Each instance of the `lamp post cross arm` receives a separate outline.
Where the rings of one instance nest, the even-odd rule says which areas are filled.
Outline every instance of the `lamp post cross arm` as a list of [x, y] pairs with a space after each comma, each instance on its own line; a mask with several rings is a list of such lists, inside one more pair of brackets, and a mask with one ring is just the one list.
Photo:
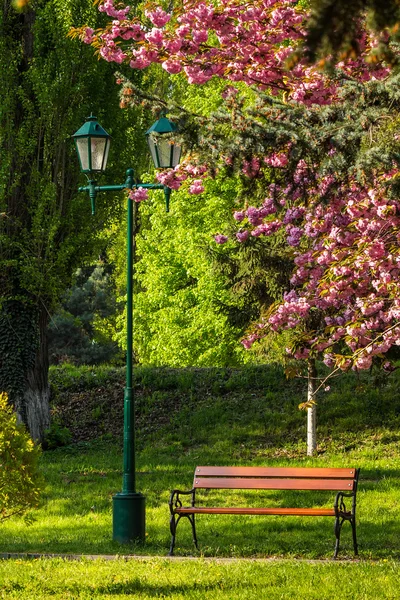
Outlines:
[[171, 189], [162, 184], [148, 183], [134, 183], [134, 170], [130, 168], [126, 172], [126, 180], [124, 184], [98, 186], [96, 180], [89, 180], [88, 185], [77, 188], [79, 192], [88, 192], [91, 200], [92, 214], [93, 216], [95, 213], [95, 203], [98, 192], [113, 191], [121, 191], [125, 189], [136, 189], [140, 188], [151, 189], [163, 189], [166, 203], [166, 212], [169, 212], [169, 202], [171, 193]]

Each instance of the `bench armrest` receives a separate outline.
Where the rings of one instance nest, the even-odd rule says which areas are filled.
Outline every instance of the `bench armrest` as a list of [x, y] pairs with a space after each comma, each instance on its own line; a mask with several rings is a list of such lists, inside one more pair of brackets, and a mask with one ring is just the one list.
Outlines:
[[191, 495], [191, 506], [194, 506], [195, 502], [195, 488], [187, 491], [176, 489], [171, 492], [169, 502], [169, 506], [171, 514], [174, 514], [174, 509], [182, 507], [182, 502], [180, 499], [180, 495]]
[[347, 510], [345, 503], [344, 498], [352, 498], [352, 505], [351, 514], [354, 515], [355, 511], [355, 507], [356, 491], [350, 492], [341, 492], [341, 491], [337, 493], [335, 500], [334, 507], [336, 517], [343, 516], [343, 514], [351, 512]]

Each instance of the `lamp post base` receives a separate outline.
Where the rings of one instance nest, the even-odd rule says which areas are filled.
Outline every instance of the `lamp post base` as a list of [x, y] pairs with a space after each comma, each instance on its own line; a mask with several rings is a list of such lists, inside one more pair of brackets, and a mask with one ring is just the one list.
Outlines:
[[113, 496], [113, 540], [122, 543], [127, 543], [135, 541], [145, 542], [145, 496], [139, 493], [120, 493]]

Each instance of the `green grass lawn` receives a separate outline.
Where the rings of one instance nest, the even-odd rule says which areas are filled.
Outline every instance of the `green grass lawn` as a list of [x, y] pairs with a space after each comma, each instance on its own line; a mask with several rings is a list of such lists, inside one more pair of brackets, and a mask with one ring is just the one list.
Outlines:
[[[127, 553], [163, 556], [167, 554], [170, 539], [168, 502], [169, 492], [173, 487], [191, 488], [194, 465], [215, 463], [314, 466], [362, 466], [358, 498], [358, 532], [361, 558], [400, 558], [400, 470], [397, 443], [383, 443], [365, 436], [358, 447], [346, 452], [328, 453], [317, 459], [267, 457], [241, 461], [218, 452], [216, 461], [212, 446], [194, 449], [176, 457], [160, 444], [139, 453], [137, 487], [146, 497], [146, 542], [143, 546], [135, 545], [122, 546], [111, 540], [111, 496], [120, 490], [121, 480], [120, 470], [121, 454], [118, 447], [108, 442], [94, 442], [85, 447], [69, 448], [46, 453], [42, 462], [47, 484], [42, 507], [35, 512], [36, 521], [28, 527], [21, 518], [5, 522], [0, 529], [0, 552], [33, 552], [106, 554]], [[333, 518], [224, 516], [205, 515], [198, 518], [197, 530], [202, 556], [254, 557], [275, 556], [285, 557], [328, 558], [332, 556], [334, 544]], [[218, 502], [237, 504], [251, 502], [255, 505], [294, 505], [317, 506], [332, 505], [335, 493], [327, 492], [254, 492], [251, 498], [243, 498], [245, 492], [237, 491], [228, 496], [216, 492]], [[182, 520], [178, 529], [176, 553], [180, 555], [198, 555], [192, 546], [190, 525]], [[341, 557], [352, 557], [350, 527], [343, 524]]]
[[394, 599], [400, 597], [398, 564], [393, 561], [374, 563], [367, 562], [355, 564], [304, 563], [293, 561], [274, 561], [270, 562], [240, 561], [225, 563], [214, 560], [210, 562], [203, 559], [172, 562], [159, 558], [136, 561], [129, 560], [68, 562], [59, 559], [26, 561], [0, 561], [0, 598], [6, 600], [78, 600], [137, 598], [144, 600], [158, 598], [173, 598], [177, 600], [200, 600], [217, 598], [221, 600], [298, 599], [335, 600], [352, 599]]
[[[368, 381], [346, 376], [338, 380], [332, 391], [321, 399], [319, 410], [319, 455], [311, 459], [305, 456], [305, 414], [296, 408], [302, 398], [302, 383], [297, 380], [286, 382], [278, 368], [268, 367], [242, 370], [139, 370], [137, 382], [138, 425], [137, 490], [146, 495], [146, 544], [121, 546], [111, 540], [111, 516], [112, 496], [121, 489], [122, 452], [120, 440], [111, 436], [106, 428], [108, 415], [114, 407], [106, 407], [107, 389], [113, 398], [118, 379], [111, 373], [109, 387], [89, 370], [80, 371], [68, 381], [65, 370], [57, 372], [58, 392], [55, 409], [74, 427], [91, 432], [90, 421], [96, 432], [101, 421], [106, 432], [99, 438], [44, 452], [41, 464], [46, 482], [42, 505], [35, 513], [36, 521], [28, 527], [21, 518], [3, 523], [0, 529], [0, 552], [31, 552], [108, 554], [127, 553], [161, 556], [167, 555], [170, 540], [168, 498], [172, 488], [190, 489], [196, 464], [296, 466], [345, 466], [361, 468], [358, 502], [358, 533], [361, 558], [400, 559], [400, 427], [400, 379], [395, 377], [379, 388]], [[281, 557], [328, 558], [332, 556], [334, 543], [333, 519], [327, 518], [202, 515], [197, 522], [200, 553], [205, 556], [246, 557], [277, 556]], [[248, 499], [242, 491], [217, 494], [217, 501], [223, 503], [288, 506], [333, 506], [334, 492], [256, 492]], [[182, 521], [178, 529], [176, 553], [184, 556], [194, 554], [189, 523]], [[341, 556], [352, 557], [350, 527], [344, 523]]]
[[[319, 404], [318, 456], [310, 459], [305, 454], [305, 415], [296, 408], [303, 399], [301, 381], [286, 382], [279, 370], [271, 367], [245, 370], [139, 371], [136, 386], [138, 414], [137, 490], [146, 495], [146, 544], [121, 546], [111, 540], [111, 498], [121, 487], [122, 456], [120, 439], [108, 422], [115, 424], [121, 385], [118, 372], [100, 380], [88, 371], [68, 380], [65, 372], [58, 373], [54, 410], [63, 424], [68, 425], [77, 441], [69, 446], [44, 452], [41, 463], [46, 485], [41, 507], [35, 513], [35, 522], [28, 527], [21, 518], [2, 523], [0, 530], [0, 553], [132, 554], [155, 557], [150, 560], [72, 563], [59, 560], [7, 561], [0, 562], [0, 598], [116, 598], [120, 597], [229, 598], [397, 598], [400, 545], [400, 380], [396, 376], [383, 385], [346, 376], [336, 382]], [[194, 551], [189, 523], [182, 521], [178, 529], [176, 554], [184, 557], [195, 556], [200, 559], [169, 563], [165, 558], [170, 544], [168, 499], [171, 488], [191, 488], [194, 468], [197, 464], [361, 467], [358, 497], [358, 530], [360, 562], [353, 561], [350, 525], [344, 523], [339, 557], [346, 563], [325, 562], [333, 556], [334, 538], [332, 518], [223, 516], [204, 515], [196, 520], [200, 552]], [[240, 490], [229, 495], [217, 492], [217, 502], [288, 506], [332, 506], [334, 492], [256, 492], [247, 497]], [[252, 561], [219, 563], [218, 557], [285, 559], [266, 563]], [[317, 563], [300, 562], [295, 559], [317, 559]], [[208, 563], [202, 557], [212, 557], [217, 560]]]

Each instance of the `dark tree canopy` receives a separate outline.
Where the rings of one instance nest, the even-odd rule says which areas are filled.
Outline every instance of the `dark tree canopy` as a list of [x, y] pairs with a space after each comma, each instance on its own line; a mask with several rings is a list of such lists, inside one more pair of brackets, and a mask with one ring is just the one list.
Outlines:
[[[2, 3], [0, 12], [0, 156], [0, 391], [6, 391], [34, 438], [42, 440], [44, 429], [49, 423], [49, 401], [47, 341], [46, 331], [49, 317], [60, 297], [68, 286], [77, 267], [99, 254], [102, 242], [99, 235], [110, 214], [120, 204], [103, 196], [99, 198], [97, 215], [92, 219], [87, 196], [77, 193], [80, 175], [71, 135], [93, 111], [113, 136], [114, 145], [111, 160], [111, 178], [113, 174], [112, 159], [121, 153], [121, 146], [129, 146], [123, 138], [126, 125], [124, 113], [119, 110], [113, 66], [99, 61], [89, 49], [67, 37], [70, 27], [85, 20], [96, 26], [101, 18], [91, 0], [39, 0], [20, 12], [14, 11], [14, 3], [10, 0]], [[125, 176], [120, 165], [114, 176]]]
[[311, 0], [311, 15], [307, 25], [308, 33], [306, 45], [308, 50], [309, 58], [313, 61], [320, 57], [346, 55], [357, 51], [357, 41], [360, 20], [366, 16], [369, 28], [376, 33], [382, 44], [377, 48], [377, 52], [381, 52], [389, 55], [385, 42], [385, 38], [381, 34], [389, 32], [396, 41], [399, 35], [400, 15], [400, 3], [396, 0], [337, 0]]

